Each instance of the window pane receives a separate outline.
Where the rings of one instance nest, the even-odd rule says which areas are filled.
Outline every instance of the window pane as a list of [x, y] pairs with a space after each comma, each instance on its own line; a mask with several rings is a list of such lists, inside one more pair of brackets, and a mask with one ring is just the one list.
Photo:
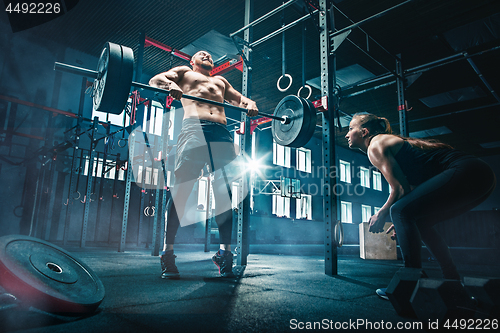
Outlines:
[[286, 167], [290, 167], [291, 163], [291, 148], [282, 146], [273, 141], [273, 164], [278, 165]]
[[381, 174], [380, 172], [374, 171], [373, 174], [373, 187], [375, 190], [382, 191], [382, 183]]
[[296, 153], [296, 165], [298, 170], [300, 171], [307, 172], [311, 172], [311, 152], [309, 149], [301, 148], [297, 148]]
[[362, 206], [362, 222], [368, 222], [372, 214], [371, 213], [371, 206], [363, 205]]
[[350, 163], [341, 160], [339, 161], [340, 173], [340, 180], [344, 182], [351, 183], [350, 164]]
[[362, 167], [360, 167], [360, 181], [361, 185], [368, 188], [370, 187], [369, 174], [369, 169]]
[[352, 203], [348, 202], [345, 202], [341, 201], [341, 222], [348, 223], [352, 223]]
[[312, 210], [311, 203], [311, 196], [309, 195], [302, 195], [301, 199], [296, 199], [296, 218], [299, 219], [306, 219], [311, 220], [312, 218], [311, 214]]
[[199, 180], [198, 191], [198, 205], [203, 205], [204, 209], [206, 205], [207, 191], [207, 180], [203, 178]]

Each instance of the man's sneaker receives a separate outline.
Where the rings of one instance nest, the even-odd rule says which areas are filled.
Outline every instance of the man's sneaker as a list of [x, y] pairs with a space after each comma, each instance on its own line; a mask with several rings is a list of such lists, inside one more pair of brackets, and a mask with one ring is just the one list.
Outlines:
[[388, 288], [380, 288], [376, 290], [376, 294], [383, 299], [388, 300], [389, 300], [388, 295], [387, 297], [386, 290]]
[[225, 252], [224, 255], [220, 255], [220, 251], [219, 251], [212, 257], [212, 261], [217, 265], [219, 269], [219, 273], [221, 277], [230, 277], [228, 278], [235, 277], [235, 276], [232, 270], [233, 258], [233, 254], [229, 251]]
[[176, 256], [173, 253], [173, 251], [167, 251], [166, 254], [160, 256], [161, 265], [162, 273], [161, 277], [163, 278], [178, 279], [180, 276], [179, 272], [175, 264], [175, 260]]

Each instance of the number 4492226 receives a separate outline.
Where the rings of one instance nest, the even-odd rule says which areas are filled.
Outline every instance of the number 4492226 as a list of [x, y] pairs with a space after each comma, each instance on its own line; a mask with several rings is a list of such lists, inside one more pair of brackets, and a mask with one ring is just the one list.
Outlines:
[[37, 2], [35, 3], [9, 3], [6, 8], [6, 12], [10, 14], [14, 13], [23, 14], [57, 14], [61, 12], [61, 3], [47, 3]]

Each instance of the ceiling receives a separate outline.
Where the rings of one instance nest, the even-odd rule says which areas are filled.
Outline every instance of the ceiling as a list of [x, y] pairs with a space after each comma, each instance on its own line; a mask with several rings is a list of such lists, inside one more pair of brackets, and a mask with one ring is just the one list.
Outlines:
[[[391, 72], [395, 70], [395, 56], [400, 55], [407, 80], [406, 95], [410, 133], [425, 131], [435, 138], [477, 156], [500, 155], [500, 139], [500, 67], [497, 62], [500, 58], [500, 0], [415, 0], [385, 13], [353, 30], [336, 51], [336, 65], [341, 83], [340, 102], [341, 115], [351, 115], [357, 112], [365, 111], [389, 118], [395, 132], [399, 132], [399, 116], [395, 80]], [[225, 37], [243, 27], [245, 0], [200, 1], [196, 0], [171, 1], [167, 0], [86, 0], [80, 1], [66, 15], [22, 32], [56, 41], [63, 45], [98, 57], [106, 40], [133, 48], [137, 58], [140, 32], [144, 32], [148, 37], [179, 50], [184, 49], [208, 33], [216, 32]], [[271, 112], [284, 96], [297, 93], [302, 84], [302, 33], [305, 26], [305, 80], [312, 82], [320, 76], [319, 32], [313, 19], [309, 19], [285, 32], [286, 72], [295, 78], [288, 92], [280, 92], [275, 85], [282, 72], [282, 39], [280, 34], [252, 48], [252, 65], [251, 96], [262, 111]], [[335, 0], [335, 27], [340, 29], [405, 2], [401, 0]], [[148, 77], [173, 67], [187, 62], [153, 46], [145, 47], [142, 71]], [[253, 40], [258, 40], [281, 27], [282, 15], [281, 11], [253, 28]], [[254, 0], [253, 18], [257, 19], [282, 4], [282, 0]], [[284, 10], [284, 22], [289, 23], [305, 15], [304, 0], [299, 0]], [[236, 69], [223, 75], [237, 88], [241, 89], [242, 73]], [[363, 84], [355, 84], [361, 76], [360, 68], [375, 78]], [[338, 144], [345, 147], [346, 127], [336, 131]], [[321, 92], [314, 87], [311, 100], [321, 99]]]

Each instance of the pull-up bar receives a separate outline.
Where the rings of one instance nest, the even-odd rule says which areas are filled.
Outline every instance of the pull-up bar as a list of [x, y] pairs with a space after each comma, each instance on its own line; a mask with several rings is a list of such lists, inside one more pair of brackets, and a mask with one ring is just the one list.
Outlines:
[[307, 14], [300, 18], [288, 24], [268, 35], [250, 44], [249, 46], [252, 47], [256, 46], [285, 31], [295, 26], [299, 23], [311, 17], [311, 15], [315, 14], [320, 11], [316, 9], [311, 14]]
[[297, 0], [290, 0], [268, 13], [257, 19], [240, 29], [235, 32], [229, 35], [232, 39], [232, 37], [248, 28], [253, 26], [259, 23], [278, 12], [279, 11], [289, 6], [295, 2]]

